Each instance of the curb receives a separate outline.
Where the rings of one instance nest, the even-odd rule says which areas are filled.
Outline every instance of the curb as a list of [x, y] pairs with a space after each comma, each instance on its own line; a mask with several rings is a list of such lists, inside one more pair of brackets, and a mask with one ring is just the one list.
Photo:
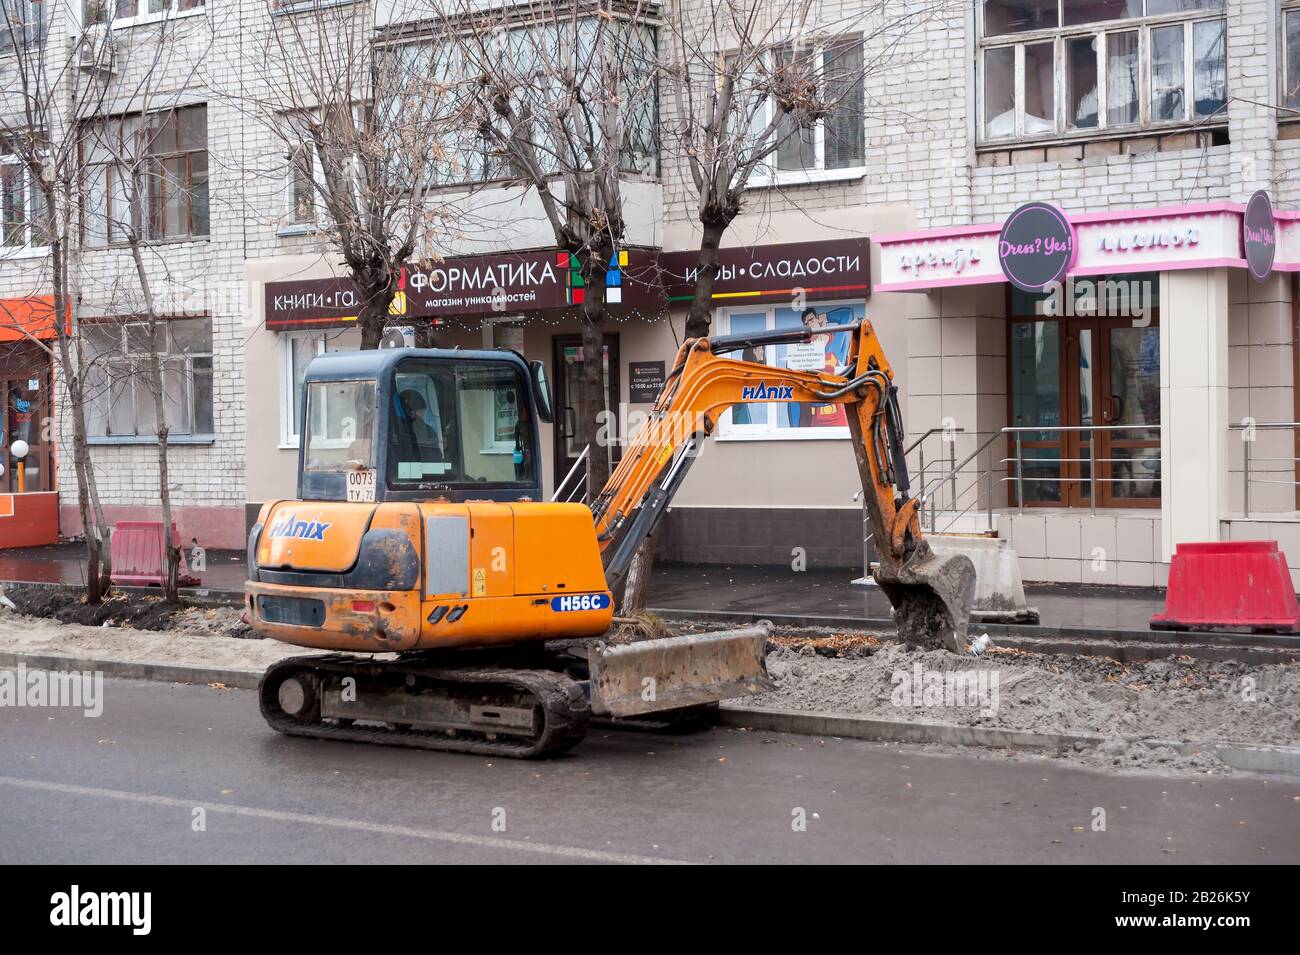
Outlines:
[[[1076, 733], [1051, 733], [948, 724], [926, 721], [892, 721], [841, 713], [748, 707], [734, 704], [722, 704], [719, 708], [719, 723], [736, 728], [887, 742], [925, 743], [1040, 751], [1093, 749], [1103, 744], [1110, 738], [1098, 734]], [[1172, 741], [1150, 738], [1135, 740], [1153, 748], [1167, 746], [1184, 755], [1211, 750], [1229, 767], [1243, 771], [1300, 775], [1300, 747], [1259, 744]]]
[[[929, 743], [1038, 751], [1094, 748], [1108, 741], [1106, 736], [1081, 733], [1052, 733], [917, 721], [884, 720], [845, 713], [762, 708], [725, 703], [718, 708], [719, 724], [735, 728], [886, 742]], [[24, 667], [49, 670], [94, 670], [111, 677], [189, 684], [220, 684], [232, 688], [257, 690], [263, 670], [197, 666], [146, 661], [118, 660], [0, 651], [0, 668]], [[1148, 739], [1140, 741], [1150, 746], [1170, 746], [1185, 755], [1211, 748], [1226, 765], [1241, 771], [1300, 775], [1300, 747], [1235, 743], [1200, 743]]]
[[[1112, 657], [1124, 662], [1158, 659], [1176, 653], [1212, 661], [1231, 660], [1248, 664], [1264, 664], [1300, 660], [1300, 635], [1275, 635], [1208, 632], [1058, 628], [1030, 625], [972, 623], [971, 630], [990, 634], [999, 646], [1045, 653], [1077, 653]], [[718, 611], [699, 611], [676, 608], [647, 608], [649, 612], [671, 621], [718, 623], [735, 626], [767, 619], [777, 626], [856, 630], [891, 630], [896, 626], [891, 619]]]
[[143, 661], [101, 659], [7, 651], [0, 651], [0, 668], [10, 668], [23, 665], [29, 668], [49, 670], [96, 671], [112, 677], [177, 683], [198, 684], [220, 683], [228, 687], [256, 690], [264, 671]]

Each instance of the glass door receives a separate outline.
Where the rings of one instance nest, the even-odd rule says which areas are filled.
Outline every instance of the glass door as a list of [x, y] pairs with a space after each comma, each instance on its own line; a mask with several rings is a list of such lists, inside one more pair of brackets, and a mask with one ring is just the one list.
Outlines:
[[[1025, 506], [1092, 506], [1092, 468], [1096, 468], [1097, 507], [1159, 507], [1160, 497], [1160, 390], [1158, 317], [1140, 321], [1105, 318], [1047, 318], [1010, 321], [1009, 361], [1011, 425], [1023, 429], [1008, 442], [1010, 503], [1017, 504], [1016, 485], [1023, 486]], [[1019, 475], [1015, 464], [1017, 436], [1020, 448]], [[1112, 432], [1100, 426], [1118, 426]]]
[[1101, 377], [1105, 387], [1101, 394], [1101, 423], [1120, 427], [1098, 435], [1099, 459], [1105, 459], [1105, 486], [1099, 489], [1099, 502], [1108, 506], [1159, 507], [1161, 488], [1159, 425], [1160, 416], [1159, 329], [1155, 323], [1143, 326], [1107, 322], [1102, 325], [1105, 343], [1101, 356]]
[[[1096, 417], [1096, 397], [1100, 389], [1100, 370], [1095, 347], [1099, 339], [1099, 323], [1095, 320], [1073, 320], [1064, 323], [1066, 344], [1064, 374], [1066, 407], [1063, 419], [1071, 426], [1085, 428], [1099, 423]], [[1094, 461], [1102, 456], [1093, 452], [1094, 432], [1076, 430], [1063, 432], [1061, 444], [1064, 449], [1065, 501], [1069, 507], [1091, 506], [1092, 484], [1091, 476]]]
[[[555, 443], [555, 465], [554, 480], [557, 485], [568, 475], [583, 450], [591, 442], [596, 423], [586, 420], [580, 413], [579, 390], [583, 372], [583, 353], [581, 335], [566, 335], [553, 338], [556, 417], [554, 429]], [[617, 417], [619, 408], [618, 353], [618, 335], [613, 334], [604, 336], [602, 375], [606, 390], [606, 407], [613, 463], [621, 458], [621, 448], [616, 439]], [[603, 448], [594, 448], [592, 453], [607, 450]]]
[[11, 453], [12, 444], [21, 440], [30, 448], [24, 460], [24, 489], [29, 492], [53, 490], [53, 446], [45, 437], [52, 430], [47, 428], [49, 383], [47, 374], [34, 371], [28, 375], [0, 378], [0, 398], [3, 402], [2, 416], [3, 433], [0, 437], [0, 454], [4, 455], [4, 475], [0, 482], [0, 489], [7, 493], [17, 492], [19, 488], [17, 463]]

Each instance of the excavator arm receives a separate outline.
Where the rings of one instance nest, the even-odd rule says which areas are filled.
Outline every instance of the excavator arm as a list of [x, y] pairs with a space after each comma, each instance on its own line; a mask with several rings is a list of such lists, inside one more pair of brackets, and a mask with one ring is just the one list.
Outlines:
[[[973, 564], [964, 555], [936, 556], [922, 536], [917, 498], [912, 497], [902, 443], [903, 431], [892, 370], [869, 321], [812, 330], [804, 328], [688, 340], [681, 346], [656, 404], [593, 505], [597, 535], [608, 582], [614, 588], [622, 580], [637, 549], [655, 527], [680, 486], [704, 439], [714, 431], [720, 416], [730, 406], [752, 402], [801, 402], [845, 407], [878, 560], [874, 576], [891, 603], [902, 638], [911, 644], [963, 652], [975, 580]], [[852, 335], [847, 363], [837, 373], [790, 370], [726, 357], [730, 352], [773, 344], [807, 342], [826, 333]]]

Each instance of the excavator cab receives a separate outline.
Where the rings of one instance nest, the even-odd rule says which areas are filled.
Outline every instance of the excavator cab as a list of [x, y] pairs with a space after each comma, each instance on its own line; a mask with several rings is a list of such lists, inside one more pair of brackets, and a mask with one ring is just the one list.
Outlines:
[[304, 501], [384, 502], [429, 500], [540, 500], [543, 494], [538, 422], [552, 420], [551, 400], [542, 362], [529, 363], [512, 351], [385, 350], [327, 353], [308, 366], [303, 385], [298, 497]]

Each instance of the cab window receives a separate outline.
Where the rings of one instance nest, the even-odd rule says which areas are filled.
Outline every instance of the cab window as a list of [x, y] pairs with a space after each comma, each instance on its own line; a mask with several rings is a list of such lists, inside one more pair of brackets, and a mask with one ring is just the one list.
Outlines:
[[401, 363], [396, 370], [389, 414], [388, 484], [533, 484], [534, 454], [527, 388], [521, 371], [510, 363], [479, 361], [440, 362], [414, 361]]

